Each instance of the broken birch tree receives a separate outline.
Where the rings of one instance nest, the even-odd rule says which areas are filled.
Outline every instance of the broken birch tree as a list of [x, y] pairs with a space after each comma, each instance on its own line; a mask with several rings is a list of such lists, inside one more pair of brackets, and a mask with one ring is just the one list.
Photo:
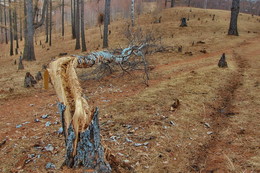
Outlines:
[[75, 68], [76, 68], [78, 64], [78, 60], [76, 57], [69, 56], [63, 57], [51, 63], [48, 70], [54, 87], [59, 99], [59, 108], [62, 119], [63, 128], [65, 138], [66, 148], [66, 156], [64, 164], [65, 165], [70, 168], [75, 168], [83, 166], [85, 168], [97, 171], [98, 172], [111, 172], [111, 168], [108, 162], [105, 160], [104, 149], [101, 143], [99, 123], [98, 120], [98, 109], [94, 109], [90, 107], [88, 103], [82, 96], [82, 90], [79, 83]]

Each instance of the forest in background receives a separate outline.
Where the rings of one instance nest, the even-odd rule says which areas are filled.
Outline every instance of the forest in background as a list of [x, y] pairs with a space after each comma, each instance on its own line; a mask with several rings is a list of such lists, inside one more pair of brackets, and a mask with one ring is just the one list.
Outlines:
[[[18, 37], [22, 41], [24, 31], [24, 8], [23, 1], [19, 0], [0, 0], [0, 43], [7, 43], [11, 39], [10, 28], [12, 28], [14, 35], [12, 39], [16, 40]], [[86, 29], [98, 25], [98, 15], [104, 13], [105, 0], [86, 0], [84, 6], [85, 10], [84, 17], [84, 21]], [[232, 0], [177, 0], [175, 2], [175, 6], [187, 6], [199, 8], [230, 10], [231, 6]], [[170, 7], [170, 1], [164, 0], [135, 0], [135, 13], [138, 15], [142, 13], [148, 13], [161, 11], [162, 9]], [[118, 20], [124, 18], [130, 18], [131, 8], [131, 0], [111, 0], [111, 8], [110, 12], [111, 16], [111, 21]], [[52, 0], [52, 28], [53, 32], [61, 32], [62, 28], [62, 12], [63, 0]], [[255, 15], [260, 15], [260, 0], [251, 1], [253, 0], [242, 0], [240, 3], [240, 12], [249, 13]], [[64, 0], [64, 19], [65, 25], [71, 25], [71, 4], [74, 1], [68, 0]], [[37, 10], [37, 14], [35, 17], [35, 21], [39, 21], [42, 15], [43, 0], [35, 0], [34, 3], [34, 10]], [[37, 33], [43, 33], [46, 28], [46, 21], [45, 21], [41, 27], [37, 29]], [[156, 3], [151, 10], [150, 8], [151, 6], [146, 3]], [[71, 34], [71, 32], [67, 32], [66, 34]], [[10, 12], [13, 15], [9, 15]], [[47, 18], [44, 19], [47, 20], [49, 19]], [[10, 24], [10, 20], [12, 21]]]

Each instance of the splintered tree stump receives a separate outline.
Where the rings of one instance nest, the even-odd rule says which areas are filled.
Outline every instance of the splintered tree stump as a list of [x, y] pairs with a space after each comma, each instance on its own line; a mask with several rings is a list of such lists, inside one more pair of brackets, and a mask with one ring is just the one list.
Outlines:
[[68, 129], [68, 136], [66, 140], [66, 148], [67, 152], [66, 154], [65, 165], [66, 165], [71, 168], [74, 168], [82, 166], [86, 168], [94, 169], [95, 170], [101, 173], [106, 172], [110, 172], [111, 170], [110, 166], [104, 159], [104, 149], [102, 145], [101, 146], [100, 131], [98, 117], [98, 109], [96, 109], [92, 120], [90, 124], [87, 129], [83, 132], [80, 133], [79, 137], [79, 141], [77, 147], [77, 152], [75, 156], [73, 156], [74, 144], [76, 137], [74, 129], [72, 123]]
[[68, 57], [63, 57], [56, 60], [51, 63], [48, 70], [55, 90], [58, 96], [60, 102], [58, 105], [61, 116], [62, 121], [62, 125], [65, 138], [66, 150], [66, 157], [63, 165], [71, 168], [75, 168], [84, 167], [82, 168], [102, 173], [106, 173], [111, 172], [111, 168], [109, 164], [106, 160], [104, 149], [101, 143], [100, 131], [98, 119], [98, 109], [93, 109], [89, 106], [87, 101], [82, 95], [82, 89], [79, 83], [75, 68], [77, 67], [78, 61], [76, 57], [66, 56]]
[[37, 82], [34, 78], [30, 73], [31, 72], [27, 72], [25, 76], [24, 83], [24, 87], [26, 88], [33, 87]]
[[182, 18], [181, 20], [181, 24], [180, 27], [187, 27], [187, 25], [186, 18]]
[[224, 52], [218, 63], [218, 67], [223, 68], [229, 67], [228, 66], [226, 60], [225, 54]]

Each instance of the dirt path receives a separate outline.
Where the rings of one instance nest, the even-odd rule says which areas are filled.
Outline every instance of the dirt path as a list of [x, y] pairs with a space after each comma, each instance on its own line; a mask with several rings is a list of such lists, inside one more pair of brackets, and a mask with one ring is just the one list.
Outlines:
[[[250, 65], [256, 61], [259, 69], [259, 59], [260, 51], [258, 46], [260, 41], [258, 38], [239, 45], [240, 51], [233, 52], [237, 68], [223, 87], [218, 89], [218, 94], [220, 98], [217, 102], [217, 107], [212, 107], [213, 113], [209, 115], [211, 122], [210, 122], [213, 134], [210, 140], [200, 147], [195, 157], [191, 158], [192, 162], [190, 166], [192, 172], [203, 172], [207, 173], [226, 172], [241, 172], [239, 171], [249, 172], [260, 171], [258, 167], [253, 163], [248, 161], [253, 157], [257, 157], [255, 155], [258, 150], [254, 143], [247, 141], [242, 142], [244, 145], [238, 143], [238, 141], [248, 140], [244, 137], [245, 131], [252, 132], [246, 135], [253, 136], [255, 129], [251, 129], [250, 126], [259, 124], [257, 116], [253, 114], [250, 115], [250, 109], [247, 113], [251, 116], [247, 116], [241, 111], [245, 108], [250, 105], [256, 109], [260, 106], [253, 100], [246, 100], [248, 101], [247, 105], [238, 106], [241, 98], [248, 99], [246, 91], [242, 92], [238, 92], [238, 90], [252, 90], [252, 88], [248, 88], [247, 79], [250, 75], [250, 79], [259, 79], [259, 74], [251, 72], [255, 69]], [[252, 124], [248, 124], [245, 122], [251, 119], [251, 118], [257, 120]], [[241, 120], [241, 116], [246, 117], [246, 121], [237, 120], [238, 116]], [[249, 87], [257, 87], [256, 85]]]

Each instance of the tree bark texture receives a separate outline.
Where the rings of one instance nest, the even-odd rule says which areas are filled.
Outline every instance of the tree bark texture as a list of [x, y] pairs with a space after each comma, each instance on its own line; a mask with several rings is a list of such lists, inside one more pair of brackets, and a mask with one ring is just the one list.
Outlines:
[[71, 57], [63, 57], [51, 63], [48, 70], [55, 90], [58, 96], [60, 102], [58, 106], [61, 116], [62, 124], [64, 131], [66, 147], [66, 156], [64, 164], [65, 165], [70, 168], [75, 168], [83, 166], [83, 167], [94, 170], [98, 172], [111, 172], [111, 167], [105, 159], [104, 153], [104, 149], [101, 144], [100, 131], [98, 119], [98, 109], [94, 110], [89, 106], [87, 102], [82, 96], [82, 90], [79, 83], [75, 69], [78, 65], [78, 61], [76, 57]]
[[240, 3], [240, 0], [234, 0], [232, 1], [231, 14], [230, 24], [229, 28], [228, 35], [233, 35], [238, 36], [237, 22], [239, 11], [240, 5], [239, 7]]
[[9, 0], [9, 24], [10, 38], [10, 56], [14, 55], [13, 50], [13, 24], [12, 11], [10, 7], [11, 5], [11, 0]]
[[26, 0], [25, 3], [26, 14], [25, 23], [26, 27], [24, 35], [25, 37], [25, 42], [23, 55], [23, 59], [26, 60], [31, 61], [36, 60], [35, 56], [34, 47], [34, 34], [33, 17], [33, 1], [31, 0]]
[[87, 50], [86, 46], [85, 37], [85, 31], [84, 16], [84, 0], [81, 0], [81, 38], [82, 48], [82, 52]]
[[103, 41], [103, 48], [107, 48], [108, 46], [108, 33], [109, 17], [109, 11], [111, 10], [107, 9], [110, 7], [110, 0], [106, 0], [105, 3], [105, 11], [104, 26]]
[[107, 10], [108, 16], [108, 25], [110, 25], [111, 15], [111, 0], [108, 1], [110, 2], [106, 5], [108, 5], [107, 9], [108, 11]]
[[76, 43], [75, 50], [80, 49], [80, 10], [79, 6], [80, 0], [74, 0], [76, 1], [76, 5], [75, 14], [76, 14], [75, 21], [75, 29], [76, 39]]

